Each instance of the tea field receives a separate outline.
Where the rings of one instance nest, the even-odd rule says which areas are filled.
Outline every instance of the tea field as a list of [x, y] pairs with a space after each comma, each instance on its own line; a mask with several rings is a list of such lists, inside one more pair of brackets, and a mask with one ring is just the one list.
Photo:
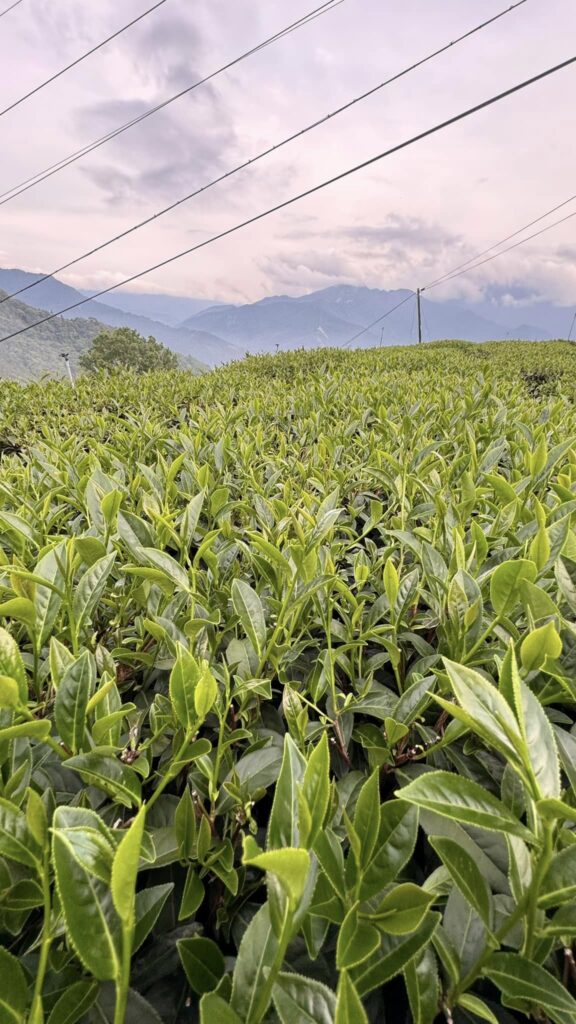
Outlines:
[[352, 352], [323, 350], [254, 357], [199, 377], [187, 373], [105, 376], [24, 386], [4, 381], [0, 393], [0, 1024], [201, 1022], [205, 1024], [372, 1024], [538, 1020], [576, 1024], [576, 428], [576, 348], [561, 342], [433, 345]]

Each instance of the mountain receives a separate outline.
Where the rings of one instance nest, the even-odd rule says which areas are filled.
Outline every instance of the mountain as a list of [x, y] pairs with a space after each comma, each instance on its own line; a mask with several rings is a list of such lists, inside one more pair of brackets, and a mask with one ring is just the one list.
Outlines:
[[[194, 298], [125, 292], [111, 292], [110, 303], [93, 300], [15, 341], [11, 348], [0, 347], [0, 375], [36, 375], [40, 372], [63, 372], [57, 351], [64, 347], [73, 353], [105, 326], [130, 326], [145, 336], [152, 335], [178, 353], [211, 366], [241, 358], [245, 353], [271, 352], [278, 348], [341, 346], [349, 342], [359, 346], [407, 344], [417, 341], [416, 305], [413, 294], [406, 290], [385, 290], [347, 285], [339, 285], [300, 296], [275, 295], [247, 305], [213, 304]], [[422, 297], [423, 340], [461, 339], [479, 341], [515, 338], [530, 340], [546, 340], [567, 335], [572, 311], [549, 303], [536, 302], [521, 292], [493, 288], [481, 302], [435, 301]], [[25, 292], [17, 299], [0, 306], [0, 325], [8, 313], [9, 324], [30, 323], [42, 316], [28, 302], [52, 312], [84, 300], [85, 295], [52, 277]], [[10, 293], [35, 282], [39, 276], [19, 270], [0, 270], [0, 288]], [[366, 331], [365, 327], [399, 304], [399, 308]], [[30, 374], [27, 367], [26, 346], [29, 340]], [[180, 314], [184, 314], [183, 323], [175, 323]], [[14, 329], [6, 325], [2, 335]]]
[[[63, 319], [74, 319], [78, 317], [98, 320], [100, 324], [116, 327], [125, 326], [133, 328], [145, 337], [152, 336], [178, 353], [192, 357], [208, 366], [241, 357], [242, 353], [232, 345], [200, 328], [173, 327], [146, 317], [132, 314], [98, 301], [89, 301], [77, 309], [63, 314]], [[85, 296], [75, 289], [61, 282], [56, 278], [51, 278], [36, 285], [18, 296], [18, 300], [24, 303], [34, 303], [35, 307], [54, 312], [84, 300]], [[0, 269], [0, 288], [7, 293], [12, 293], [35, 282], [40, 275], [14, 269]]]
[[[22, 381], [36, 380], [46, 374], [59, 377], [66, 375], [66, 368], [61, 353], [68, 353], [73, 372], [77, 374], [79, 355], [88, 348], [92, 339], [105, 328], [97, 319], [72, 318], [66, 319], [58, 317], [40, 326], [32, 328], [20, 336], [4, 342], [0, 346], [0, 378], [10, 378]], [[0, 291], [0, 338], [30, 325], [46, 316], [46, 311], [29, 306], [15, 299], [1, 301], [7, 293]], [[201, 362], [185, 355], [180, 356], [183, 367], [199, 371], [206, 368]]]
[[[182, 326], [187, 329], [205, 330], [249, 352], [273, 351], [276, 346], [287, 348], [341, 345], [351, 340], [360, 331], [404, 300], [405, 304], [362, 335], [357, 342], [359, 346], [402, 344], [417, 340], [415, 301], [410, 299], [411, 293], [405, 290], [388, 291], [348, 285], [339, 285], [298, 297], [277, 296], [244, 306], [224, 305], [213, 306], [185, 320]], [[434, 302], [422, 298], [423, 335], [426, 340], [459, 339], [482, 341], [503, 338], [509, 332], [502, 323], [482, 315], [464, 304]], [[555, 334], [533, 325], [517, 326], [514, 336], [537, 340], [547, 340]]]
[[[214, 300], [206, 300], [155, 293], [148, 294], [118, 290], [106, 297], [106, 304], [123, 312], [152, 319], [168, 326], [177, 327], [181, 325], [184, 320], [214, 305]], [[82, 290], [82, 295], [89, 296], [91, 292]]]
[[[515, 332], [525, 330], [528, 319], [532, 330], [536, 328], [555, 338], [566, 338], [570, 328], [574, 314], [574, 306], [560, 306], [538, 299], [527, 289], [519, 287], [507, 287], [490, 285], [483, 299], [474, 304], [474, 308], [480, 315], [489, 319], [494, 318], [506, 328], [506, 333], [510, 332], [511, 337], [525, 337], [525, 334], [516, 334]], [[453, 303], [447, 302], [445, 306]]]

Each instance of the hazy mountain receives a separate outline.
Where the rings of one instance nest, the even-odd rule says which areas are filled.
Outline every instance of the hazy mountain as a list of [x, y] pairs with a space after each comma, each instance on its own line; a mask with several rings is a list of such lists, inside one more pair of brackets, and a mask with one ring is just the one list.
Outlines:
[[[410, 295], [406, 290], [388, 291], [343, 285], [329, 288], [299, 297], [279, 296], [242, 306], [224, 305], [211, 307], [188, 319], [183, 324], [184, 328], [205, 330], [251, 352], [271, 351], [277, 346], [287, 348], [345, 344], [360, 331]], [[439, 303], [422, 298], [424, 340], [461, 339], [480, 341], [504, 338], [509, 329], [496, 320], [488, 318], [472, 307], [457, 303]], [[417, 340], [415, 298], [410, 300], [359, 338], [356, 344], [364, 346], [379, 344], [405, 344]], [[554, 334], [531, 323], [518, 328], [514, 336], [545, 340]]]
[[[88, 301], [83, 306], [62, 315], [66, 319], [85, 318], [98, 320], [100, 324], [111, 326], [130, 326], [146, 337], [151, 335], [178, 353], [192, 357], [207, 365], [215, 365], [222, 361], [229, 361], [243, 354], [224, 340], [213, 336], [201, 328], [175, 328], [155, 320], [125, 312], [98, 301]], [[50, 312], [54, 312], [85, 299], [84, 294], [52, 277], [18, 296], [19, 301]], [[0, 269], [0, 289], [11, 293], [34, 282], [39, 275], [13, 269], [7, 270]]]
[[[167, 326], [177, 327], [181, 325], [184, 320], [214, 305], [214, 300], [207, 300], [151, 293], [147, 294], [119, 290], [111, 293], [106, 298], [106, 304], [124, 312], [156, 320]], [[86, 296], [91, 295], [90, 291], [82, 290], [82, 294]]]
[[[40, 328], [32, 328], [24, 334], [0, 345], [0, 377], [27, 380], [37, 379], [43, 375], [61, 376], [67, 372], [60, 353], [64, 351], [69, 353], [72, 366], [76, 371], [78, 357], [101, 329], [101, 325], [97, 320], [79, 318], [67, 320], [57, 318]], [[3, 337], [32, 323], [45, 315], [45, 311], [28, 306], [14, 299], [0, 304], [0, 332]], [[6, 294], [0, 290], [0, 300]]]
[[[491, 285], [482, 300], [469, 307], [475, 310], [480, 315], [489, 319], [495, 319], [506, 328], [506, 334], [510, 333], [510, 337], [524, 337], [526, 334], [516, 334], [515, 331], [521, 331], [529, 324], [555, 338], [566, 338], [573, 319], [575, 307], [559, 306], [540, 300], [527, 289], [518, 286], [506, 287]], [[446, 307], [455, 303], [448, 302], [443, 304]]]
[[[32, 328], [26, 333], [0, 344], [0, 378], [9, 378], [24, 381], [38, 379], [45, 374], [60, 377], [68, 373], [61, 353], [68, 352], [73, 372], [78, 373], [78, 361], [80, 354], [88, 348], [92, 339], [104, 328], [103, 324], [95, 319], [74, 318], [68, 319], [58, 317], [41, 326]], [[46, 311], [29, 306], [15, 299], [0, 303], [0, 337], [4, 337], [33, 323], [46, 315]], [[199, 371], [206, 368], [205, 364], [187, 355], [180, 355], [182, 366]], [[4, 298], [6, 292], [0, 291], [0, 300]]]
[[[407, 290], [386, 291], [342, 284], [298, 297], [274, 296], [246, 305], [210, 305], [193, 298], [124, 292], [111, 293], [110, 302], [90, 301], [60, 318], [0, 348], [0, 375], [36, 376], [43, 372], [61, 372], [63, 368], [57, 354], [63, 347], [77, 353], [103, 326], [131, 326], [145, 336], [152, 335], [178, 353], [212, 366], [242, 357], [244, 353], [271, 352], [277, 348], [340, 346], [349, 342], [361, 346], [415, 343], [417, 339], [416, 302]], [[567, 336], [572, 311], [552, 304], [533, 302], [529, 297], [493, 289], [482, 302], [472, 304], [452, 301], [438, 302], [422, 297], [424, 340], [459, 339], [478, 341], [512, 338], [539, 340]], [[52, 312], [81, 300], [85, 295], [53, 278], [23, 293], [20, 298], [0, 306], [0, 324], [3, 336], [16, 327], [42, 317], [35, 306]], [[20, 270], [0, 270], [0, 288], [11, 292], [33, 282], [38, 276]], [[355, 335], [407, 297], [408, 301], [356, 340]], [[188, 314], [184, 322], [175, 327], [174, 321], [180, 313]]]

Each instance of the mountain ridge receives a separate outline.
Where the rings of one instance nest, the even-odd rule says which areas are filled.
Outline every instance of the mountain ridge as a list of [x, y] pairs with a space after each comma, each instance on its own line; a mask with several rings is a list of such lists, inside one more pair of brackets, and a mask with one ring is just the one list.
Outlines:
[[[133, 328], [146, 337], [151, 335], [174, 351], [182, 355], [190, 356], [207, 365], [215, 365], [223, 359], [236, 359], [242, 354], [223, 339], [217, 338], [204, 331], [193, 328], [187, 329], [181, 326], [174, 328], [146, 317], [130, 314], [95, 300], [87, 302], [78, 309], [61, 314], [64, 320], [80, 318], [84, 320], [96, 319], [102, 325], [114, 327], [127, 326]], [[82, 300], [86, 297], [80, 292], [56, 278], [50, 278], [37, 284], [17, 297], [17, 301], [52, 313]], [[41, 275], [15, 269], [0, 269], [0, 289], [7, 293], [11, 293], [36, 282]]]

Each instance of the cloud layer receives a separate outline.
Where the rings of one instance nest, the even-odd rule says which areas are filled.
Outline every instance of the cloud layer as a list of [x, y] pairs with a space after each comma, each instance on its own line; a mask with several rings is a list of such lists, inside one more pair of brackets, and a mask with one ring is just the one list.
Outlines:
[[[340, 282], [388, 288], [414, 287], [444, 273], [572, 193], [572, 101], [576, 71], [569, 70], [315, 196], [143, 280], [140, 289], [249, 301], [280, 291], [295, 293]], [[502, 1], [490, 0], [475, 12], [455, 0], [410, 0], [392, 9], [376, 0], [346, 0], [337, 9], [192, 92], [81, 161], [2, 208], [2, 264], [46, 272], [250, 158], [502, 9]], [[72, 269], [67, 281], [88, 288], [127, 276], [290, 196], [569, 56], [563, 41], [574, 36], [576, 13], [572, 0], [556, 0], [553, 14], [530, 2], [447, 54], [139, 232]], [[252, 0], [169, 0], [158, 11], [0, 121], [2, 152], [0, 191], [184, 89], [310, 9], [306, 2], [254, 4]], [[96, 7], [77, 0], [28, 0], [3, 21], [0, 46], [6, 101], [18, 97], [146, 8], [146, 0], [102, 1]], [[576, 219], [430, 294], [439, 298], [463, 296], [526, 305], [548, 298], [568, 305], [576, 295]]]

